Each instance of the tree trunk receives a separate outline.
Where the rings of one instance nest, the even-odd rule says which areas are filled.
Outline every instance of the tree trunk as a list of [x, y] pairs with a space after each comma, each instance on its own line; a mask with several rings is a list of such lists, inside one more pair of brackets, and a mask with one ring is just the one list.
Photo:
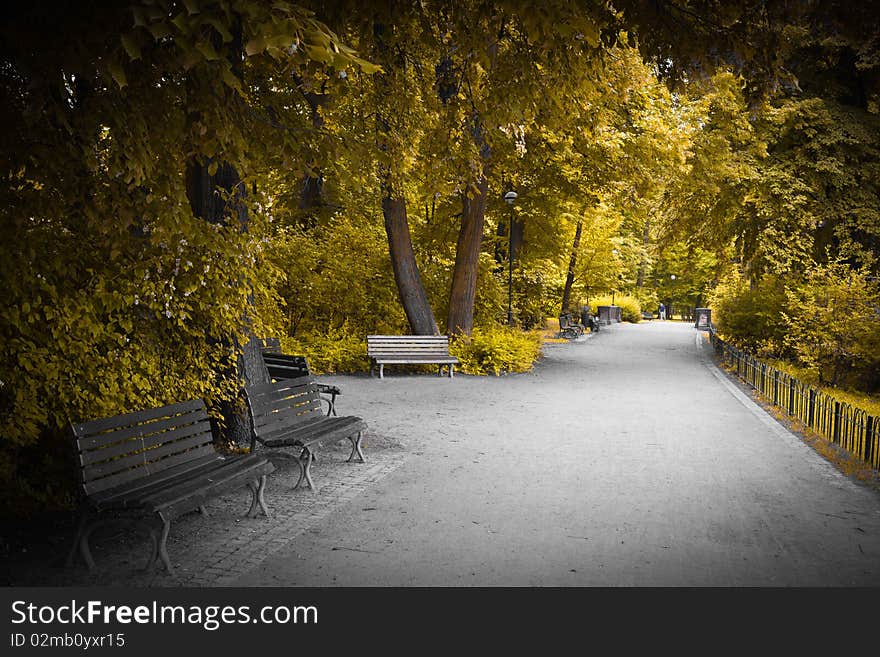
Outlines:
[[476, 286], [485, 212], [486, 197], [488, 189], [488, 182], [484, 174], [476, 185], [478, 191], [471, 198], [465, 193], [461, 228], [458, 237], [451, 289], [447, 325], [447, 331], [451, 334], [459, 334], [470, 335], [473, 328], [473, 317]]
[[419, 274], [409, 230], [405, 199], [392, 197], [389, 189], [382, 200], [385, 230], [387, 235], [391, 260], [399, 296], [412, 331], [416, 335], [438, 335], [439, 331]]
[[[237, 221], [242, 232], [248, 229], [248, 214], [246, 205], [241, 201], [246, 195], [246, 190], [236, 169], [230, 163], [220, 163], [213, 177], [207, 170], [211, 160], [192, 160], [187, 164], [186, 177], [186, 192], [194, 215], [210, 223], [223, 224], [230, 220]], [[267, 382], [269, 378], [261, 353], [262, 343], [250, 331], [250, 317], [242, 317], [249, 340], [243, 345], [227, 344], [228, 349], [239, 351], [234, 372], [226, 373], [235, 376], [245, 385]], [[220, 410], [224, 419], [225, 429], [217, 428], [220, 436], [225, 441], [240, 445], [250, 442], [250, 421], [245, 411], [242, 397], [231, 400], [222, 400]], [[231, 194], [232, 207], [228, 208], [223, 194]]]
[[[303, 176], [300, 198], [298, 206], [300, 212], [300, 224], [304, 227], [315, 227], [317, 220], [317, 213], [324, 204], [322, 193], [324, 179], [321, 168], [317, 167]], [[301, 80], [299, 84], [302, 94], [309, 106], [312, 126], [318, 135], [323, 128], [325, 123], [321, 110], [328, 100], [328, 94], [308, 91], [303, 88], [304, 84]]]
[[643, 288], [647, 272], [647, 258], [646, 253], [650, 238], [650, 220], [646, 220], [644, 225], [642, 245], [643, 249], [636, 282], [636, 287], [639, 289]]
[[577, 256], [582, 233], [583, 220], [579, 219], [577, 225], [567, 274], [562, 299], [562, 313], [566, 313], [569, 311], [571, 292], [575, 275], [575, 270], [577, 263]]
[[[384, 17], [373, 22], [374, 43], [373, 60], [385, 66], [388, 72], [376, 73], [375, 101], [378, 108], [376, 115], [377, 146], [382, 156], [378, 167], [381, 184], [383, 217], [393, 271], [400, 301], [413, 334], [418, 335], [439, 335], [439, 330], [422, 283], [412, 244], [407, 214], [406, 201], [392, 175], [392, 163], [402, 161], [400, 154], [390, 150], [388, 135], [392, 133], [392, 128], [402, 129], [390, 123], [396, 118], [387, 107], [385, 99], [393, 97], [400, 89], [401, 81], [397, 78], [397, 89], [393, 88], [390, 71], [403, 71], [408, 65], [403, 48], [388, 43], [389, 38], [394, 42], [393, 25], [386, 24]], [[388, 7], [390, 14], [394, 14], [395, 4], [391, 3]]]

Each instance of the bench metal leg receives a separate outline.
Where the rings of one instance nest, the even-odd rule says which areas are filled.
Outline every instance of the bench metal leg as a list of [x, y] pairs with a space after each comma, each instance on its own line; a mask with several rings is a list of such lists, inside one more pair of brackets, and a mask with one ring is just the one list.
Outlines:
[[173, 569], [167, 551], [166, 544], [168, 535], [170, 531], [170, 519], [160, 512], [156, 513], [161, 523], [161, 529], [151, 525], [151, 539], [153, 542], [153, 549], [150, 559], [144, 569], [150, 569], [155, 562], [157, 557], [162, 561], [167, 573], [172, 573]]
[[297, 461], [300, 468], [300, 475], [298, 480], [294, 487], [294, 489], [298, 488], [304, 479], [311, 490], [315, 489], [313, 482], [310, 475], [310, 470], [311, 464], [314, 459], [312, 452], [308, 448], [304, 448], [300, 457]]
[[80, 545], [81, 539], [85, 531], [88, 521], [90, 515], [88, 510], [84, 509], [80, 514], [74, 539], [70, 550], [66, 559], [65, 564], [67, 567], [71, 567], [75, 560], [77, 554], [80, 550]]
[[384, 368], [384, 364], [380, 364], [378, 365], [379, 369], [379, 378], [382, 379], [384, 378], [383, 373]]
[[249, 517], [256, 517], [260, 510], [267, 517], [269, 517], [269, 513], [265, 504], [264, 495], [265, 486], [267, 478], [265, 474], [258, 479], [248, 483], [248, 487], [251, 491], [252, 495], [252, 500], [250, 508], [246, 515]]
[[454, 365], [451, 364], [447, 367], [449, 367], [449, 378], [452, 379], [454, 374]]
[[354, 458], [356, 453], [359, 458], [359, 462], [363, 463], [365, 462], [365, 458], [361, 448], [362, 432], [358, 432], [356, 438], [348, 437], [352, 444], [352, 451], [348, 460], [350, 463]]

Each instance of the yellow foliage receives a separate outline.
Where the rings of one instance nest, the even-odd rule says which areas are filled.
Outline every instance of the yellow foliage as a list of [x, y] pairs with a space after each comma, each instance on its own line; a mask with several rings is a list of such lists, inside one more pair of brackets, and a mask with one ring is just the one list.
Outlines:
[[450, 344], [450, 353], [460, 359], [460, 368], [464, 373], [482, 375], [493, 373], [497, 376], [503, 372], [528, 372], [541, 355], [542, 338], [541, 331], [524, 331], [509, 327], [491, 327], [480, 329], [474, 329], [471, 336], [461, 336]]

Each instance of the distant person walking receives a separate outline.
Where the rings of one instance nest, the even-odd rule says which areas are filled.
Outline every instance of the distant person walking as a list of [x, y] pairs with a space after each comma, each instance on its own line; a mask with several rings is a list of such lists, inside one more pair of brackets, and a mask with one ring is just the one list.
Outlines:
[[660, 302], [659, 307], [659, 317], [662, 321], [666, 319], [666, 308], [664, 304]]

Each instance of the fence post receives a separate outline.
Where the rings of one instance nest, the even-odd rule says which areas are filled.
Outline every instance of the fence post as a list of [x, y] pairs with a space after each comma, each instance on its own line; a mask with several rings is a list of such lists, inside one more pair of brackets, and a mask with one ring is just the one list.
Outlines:
[[841, 418], [840, 407], [840, 402], [834, 401], [834, 410], [833, 419], [834, 423], [833, 438], [833, 443], [839, 444], [840, 436], [840, 422]]
[[809, 389], [808, 414], [808, 426], [813, 428], [814, 424], [815, 402], [815, 390], [812, 388]]
[[773, 404], [778, 406], [778, 386], [779, 380], [778, 376], [780, 372], [774, 368], [773, 371]]
[[795, 388], [793, 379], [789, 377], [788, 382], [789, 395], [788, 408], [788, 414], [793, 417], [794, 414], [794, 390]]
[[867, 416], [866, 420], [864, 453], [863, 460], [870, 464], [873, 453], [873, 437], [875, 421], [874, 416]]

